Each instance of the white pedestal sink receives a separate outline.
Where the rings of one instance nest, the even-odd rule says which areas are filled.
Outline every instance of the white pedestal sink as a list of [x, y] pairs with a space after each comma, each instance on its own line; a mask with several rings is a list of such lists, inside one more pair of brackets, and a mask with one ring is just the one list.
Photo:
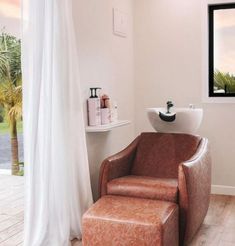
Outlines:
[[147, 110], [148, 118], [152, 126], [157, 132], [172, 133], [183, 133], [194, 134], [201, 124], [203, 116], [203, 109], [199, 108], [173, 108], [172, 107], [170, 115], [166, 113], [166, 108], [148, 108]]

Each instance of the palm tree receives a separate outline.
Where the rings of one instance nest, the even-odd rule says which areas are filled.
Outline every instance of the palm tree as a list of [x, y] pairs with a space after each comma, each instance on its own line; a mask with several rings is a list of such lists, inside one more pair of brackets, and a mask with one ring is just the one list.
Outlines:
[[15, 175], [18, 173], [19, 169], [18, 142], [17, 135], [17, 120], [22, 117], [22, 84], [21, 63], [21, 59], [20, 40], [15, 37], [10, 35], [3, 32], [0, 36], [0, 105], [4, 108], [7, 115], [9, 121], [11, 141], [12, 161], [12, 174]]
[[235, 91], [235, 77], [229, 73], [224, 73], [218, 70], [217, 69], [214, 73], [214, 84], [217, 89], [222, 89], [226, 92], [224, 93], [234, 93]]

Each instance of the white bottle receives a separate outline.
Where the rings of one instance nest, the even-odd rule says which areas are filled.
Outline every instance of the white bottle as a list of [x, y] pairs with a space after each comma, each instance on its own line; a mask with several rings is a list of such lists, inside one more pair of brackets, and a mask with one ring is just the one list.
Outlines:
[[110, 122], [110, 108], [101, 108], [101, 123], [102, 125], [109, 124]]
[[115, 100], [112, 104], [111, 113], [111, 122], [117, 122], [118, 120], [118, 114], [117, 103]]
[[90, 98], [88, 100], [88, 125], [91, 126], [96, 126], [101, 125], [101, 107], [100, 98], [96, 95], [97, 89], [102, 89], [100, 88], [90, 88], [91, 94]]

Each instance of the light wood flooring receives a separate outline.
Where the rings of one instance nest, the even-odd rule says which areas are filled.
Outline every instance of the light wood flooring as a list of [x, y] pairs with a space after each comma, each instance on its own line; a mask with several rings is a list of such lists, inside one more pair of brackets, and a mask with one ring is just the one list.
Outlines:
[[194, 237], [193, 242], [189, 245], [192, 246], [235, 246], [235, 196], [230, 196], [212, 195], [209, 210], [204, 222], [196, 236]]
[[19, 177], [7, 175], [0, 175], [0, 246], [14, 246], [22, 244], [23, 232], [23, 204], [24, 200], [23, 197], [24, 193], [23, 186], [24, 181], [22, 177]]
[[[208, 214], [201, 228], [189, 246], [235, 246], [235, 197], [230, 196], [212, 195]], [[23, 178], [7, 175], [0, 175], [0, 246], [15, 246], [22, 245], [23, 237]], [[81, 246], [81, 242], [77, 241], [73, 241], [73, 246]]]

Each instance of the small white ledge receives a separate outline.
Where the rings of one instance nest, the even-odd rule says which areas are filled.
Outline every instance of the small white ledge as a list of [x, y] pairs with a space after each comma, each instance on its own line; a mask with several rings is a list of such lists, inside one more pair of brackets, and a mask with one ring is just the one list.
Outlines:
[[87, 126], [86, 128], [86, 132], [106, 132], [112, 130], [114, 128], [124, 126], [130, 124], [130, 121], [128, 120], [119, 120], [117, 121], [109, 124], [97, 126]]

